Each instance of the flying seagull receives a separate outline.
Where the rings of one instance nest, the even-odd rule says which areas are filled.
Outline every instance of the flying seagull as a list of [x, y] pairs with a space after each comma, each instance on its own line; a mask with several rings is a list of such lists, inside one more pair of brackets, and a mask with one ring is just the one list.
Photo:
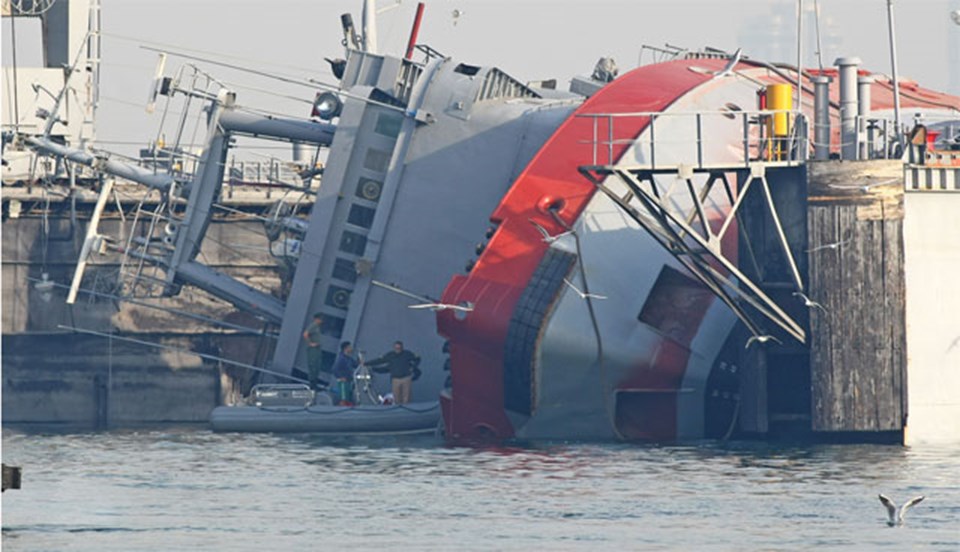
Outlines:
[[946, 353], [948, 353], [958, 346], [959, 344], [960, 346], [960, 336], [959, 336], [954, 339], [946, 350]]
[[879, 499], [886, 508], [888, 515], [888, 519], [887, 523], [890, 527], [903, 525], [904, 521], [904, 515], [908, 509], [924, 500], [924, 496], [918, 496], [908, 501], [898, 508], [889, 498], [882, 494], [879, 494]]
[[528, 219], [531, 224], [535, 226], [538, 231], [543, 235], [543, 242], [550, 244], [560, 239], [565, 236], [573, 234], [573, 230], [569, 230], [555, 235], [551, 235], [545, 228], [532, 219]]
[[826, 315], [827, 311], [821, 304], [817, 302], [812, 300], [802, 292], [796, 291], [792, 295], [797, 297], [804, 301], [804, 305], [809, 308], [818, 308], [822, 310]]
[[733, 75], [735, 66], [739, 63], [741, 56], [742, 52], [742, 48], [738, 48], [724, 67], [723, 69], [715, 73], [714, 78], [721, 78]]
[[463, 305], [459, 305], [439, 303], [430, 303], [410, 305], [407, 308], [416, 309], [427, 309], [435, 311], [451, 310], [465, 312], [472, 312], [473, 308], [473, 303], [467, 302]]
[[864, 185], [847, 186], [830, 184], [829, 187], [836, 189], [858, 190], [858, 189], [864, 193], [868, 192], [872, 188], [901, 182], [901, 178], [892, 178]]
[[582, 291], [572, 283], [568, 279], [564, 278], [564, 282], [572, 289], [583, 299], [591, 298], [600, 300], [608, 298], [605, 296], [592, 293], [586, 293]]
[[812, 248], [805, 250], [809, 253], [819, 251], [825, 249], [832, 249], [834, 250], [850, 242], [852, 240], [849, 238], [842, 241], [825, 244]]
[[773, 336], [769, 335], [752, 335], [747, 341], [745, 345], [745, 350], [747, 349], [754, 343], [764, 344], [768, 341], [774, 341], [780, 344], [783, 344], [780, 340]]

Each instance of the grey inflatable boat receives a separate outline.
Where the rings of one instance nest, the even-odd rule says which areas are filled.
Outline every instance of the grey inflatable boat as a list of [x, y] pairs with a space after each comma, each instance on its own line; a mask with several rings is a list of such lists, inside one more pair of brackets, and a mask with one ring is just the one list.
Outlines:
[[251, 393], [250, 404], [239, 406], [222, 406], [214, 408], [210, 416], [211, 428], [218, 432], [264, 432], [317, 433], [330, 435], [427, 434], [437, 432], [441, 419], [439, 401], [419, 402], [402, 405], [386, 404], [361, 404], [354, 406], [338, 406], [330, 404], [314, 404], [327, 397], [323, 394], [316, 395], [305, 386], [281, 385], [257, 386]]

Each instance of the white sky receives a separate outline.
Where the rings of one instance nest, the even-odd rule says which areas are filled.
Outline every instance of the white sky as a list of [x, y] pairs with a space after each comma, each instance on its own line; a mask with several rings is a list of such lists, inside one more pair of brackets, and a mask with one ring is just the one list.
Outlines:
[[[636, 66], [642, 44], [671, 44], [696, 49], [709, 45], [731, 51], [744, 44], [744, 54], [762, 57], [770, 53], [757, 51], [772, 29], [781, 28], [781, 52], [789, 52], [788, 62], [796, 62], [795, 0], [428, 0], [419, 41], [467, 63], [496, 65], [522, 81], [556, 78], [564, 85], [575, 74], [588, 74], [599, 57], [612, 55], [623, 72]], [[199, 54], [265, 71], [333, 81], [323, 57], [342, 57], [339, 14], [350, 11], [359, 27], [361, 0], [102, 0], [103, 58], [98, 134], [100, 140], [148, 142], [156, 133], [160, 115], [147, 116], [143, 108], [158, 55], [139, 46], [154, 43], [182, 51], [199, 50]], [[948, 11], [960, 8], [960, 0], [899, 0], [895, 3], [900, 74], [933, 89], [946, 90], [950, 84], [949, 41], [960, 51], [960, 26], [951, 23]], [[890, 72], [885, 0], [819, 0], [823, 33], [840, 37], [828, 44], [822, 57], [828, 66], [839, 56], [858, 55], [868, 70]], [[381, 15], [379, 33], [381, 51], [403, 52], [416, 7], [415, 0], [404, 0], [400, 6]], [[283, 84], [200, 63], [204, 68], [225, 81], [270, 89], [286, 95], [311, 99], [314, 93], [310, 88]], [[304, 117], [310, 106], [239, 88], [239, 103]], [[805, 38], [805, 64], [816, 64], [811, 34]], [[166, 64], [169, 75], [180, 61], [173, 57]], [[464, 12], [454, 26], [453, 9]], [[391, 5], [394, 0], [379, 0], [380, 7]], [[4, 37], [4, 60], [10, 38]], [[812, 34], [812, 18], [805, 23]], [[815, 0], [803, 0], [811, 8]]]

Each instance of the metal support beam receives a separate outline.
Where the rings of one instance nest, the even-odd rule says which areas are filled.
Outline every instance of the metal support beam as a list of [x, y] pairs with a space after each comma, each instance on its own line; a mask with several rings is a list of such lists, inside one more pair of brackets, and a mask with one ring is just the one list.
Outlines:
[[[762, 333], [758, 325], [740, 303], [745, 302], [797, 340], [804, 343], [806, 337], [802, 327], [788, 315], [753, 282], [738, 270], [736, 265], [724, 256], [719, 247], [720, 239], [734, 217], [752, 180], [760, 179], [785, 250], [794, 272], [799, 277], [785, 240], [762, 171], [751, 171], [753, 177], [734, 201], [719, 234], [715, 234], [710, 230], [699, 195], [689, 178], [686, 185], [697, 213], [693, 216], [701, 218], [703, 234], [697, 233], [685, 216], [672, 211], [667, 203], [660, 198], [652, 173], [643, 171], [631, 171], [621, 168], [581, 167], [580, 172], [609, 197], [725, 303], [756, 336]], [[641, 213], [627, 200], [608, 188], [603, 182], [610, 173], [616, 175], [628, 188], [647, 214]], [[649, 192], [641, 186], [643, 180], [649, 180], [651, 187]], [[708, 186], [716, 179], [711, 177]], [[695, 244], [689, 244], [688, 236]]]

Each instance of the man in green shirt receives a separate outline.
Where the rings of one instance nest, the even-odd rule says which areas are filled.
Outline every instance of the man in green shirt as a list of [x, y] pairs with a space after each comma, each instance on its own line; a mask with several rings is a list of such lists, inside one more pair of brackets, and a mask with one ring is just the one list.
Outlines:
[[323, 315], [318, 312], [313, 315], [313, 322], [306, 329], [303, 333], [303, 338], [307, 343], [307, 357], [309, 373], [309, 382], [311, 389], [317, 390], [322, 356], [320, 345], [322, 336], [321, 330], [323, 323]]

